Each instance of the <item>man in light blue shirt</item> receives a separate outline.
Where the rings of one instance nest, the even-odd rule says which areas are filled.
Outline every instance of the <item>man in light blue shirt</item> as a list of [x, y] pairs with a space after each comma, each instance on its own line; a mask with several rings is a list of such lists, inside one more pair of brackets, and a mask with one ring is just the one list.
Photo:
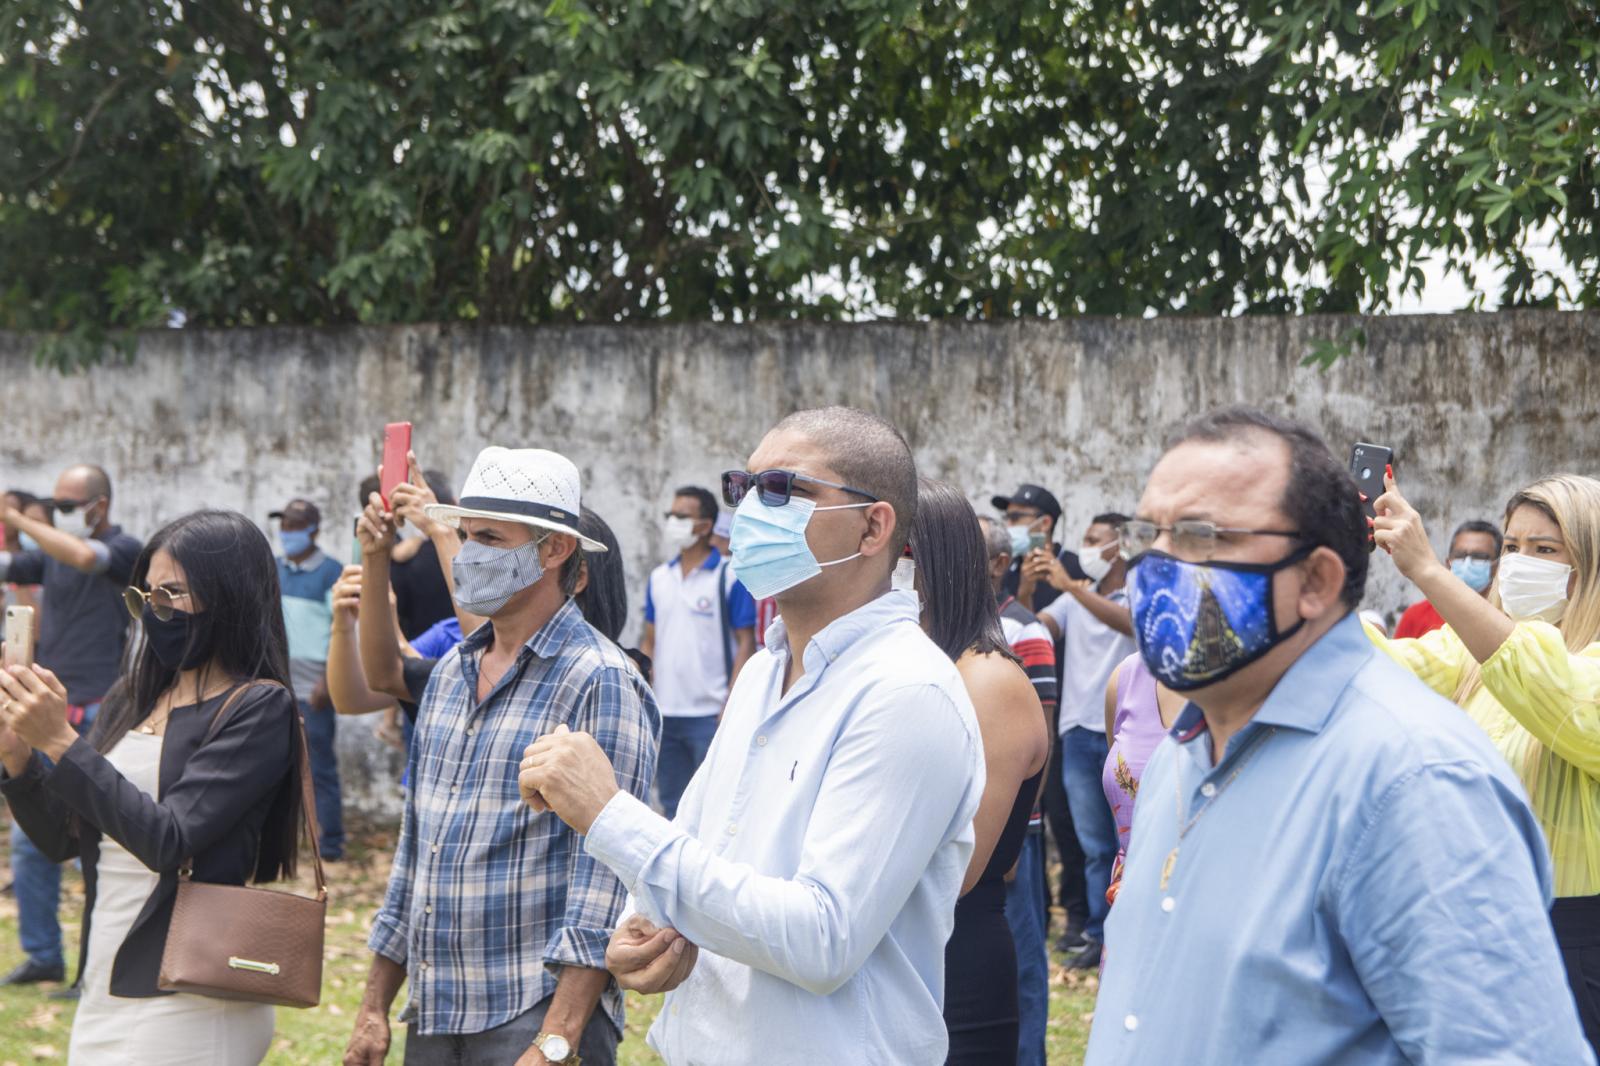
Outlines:
[[870, 1063], [874, 1066], [924, 1066], [943, 1062], [949, 1046], [942, 1016], [945, 945], [974, 840], [972, 821], [983, 787], [982, 747], [972, 707], [952, 662], [921, 632], [914, 593], [890, 591], [890, 574], [909, 533], [917, 485], [911, 455], [901, 435], [875, 415], [835, 408], [792, 415], [766, 436], [744, 470], [724, 476], [724, 494], [736, 511], [731, 537], [735, 574], [757, 598], [776, 594], [781, 616], [736, 680], [721, 726], [672, 823], [622, 792], [600, 750], [582, 734], [549, 735], [528, 748], [520, 784], [536, 810], [546, 804], [586, 836], [584, 848], [616, 872], [631, 893], [633, 911], [613, 936], [606, 962], [624, 988], [669, 993], [649, 1039], [670, 1066], [747, 1066], [751, 1063]]
[[1106, 959], [1086, 1062], [1091, 1066], [1231, 1064], [1591, 1063], [1548, 919], [1552, 879], [1540, 830], [1518, 780], [1477, 726], [1371, 647], [1351, 612], [1363, 596], [1368, 539], [1356, 487], [1314, 433], [1286, 420], [1242, 408], [1207, 414], [1183, 430], [1152, 473], [1136, 518], [1124, 527], [1123, 550], [1133, 557], [1128, 586], [1140, 651], [1157, 680], [1191, 698], [1141, 779], [1123, 880], [1107, 924]]

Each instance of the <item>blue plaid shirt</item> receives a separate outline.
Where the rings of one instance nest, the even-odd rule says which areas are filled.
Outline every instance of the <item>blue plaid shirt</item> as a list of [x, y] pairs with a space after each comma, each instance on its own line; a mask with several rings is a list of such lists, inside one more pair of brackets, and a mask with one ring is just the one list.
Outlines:
[[[612, 761], [620, 787], [643, 800], [653, 776], [659, 740], [660, 716], [651, 690], [618, 647], [589, 626], [570, 600], [521, 648], [515, 664], [480, 704], [475, 698], [480, 659], [492, 636], [492, 623], [482, 626], [439, 662], [421, 704], [409, 764], [410, 793], [387, 893], [368, 942], [372, 950], [408, 968], [409, 995], [402, 1019], [415, 1022], [422, 1034], [472, 1034], [505, 1024], [553, 994], [562, 964], [603, 969], [606, 944], [624, 905], [626, 892], [612, 872], [586, 854], [577, 835], [553, 813], [534, 814], [521, 800], [516, 782], [524, 747], [562, 723], [593, 735]], [[602, 995], [601, 1007], [621, 1032], [623, 1025], [622, 994], [613, 980]]]

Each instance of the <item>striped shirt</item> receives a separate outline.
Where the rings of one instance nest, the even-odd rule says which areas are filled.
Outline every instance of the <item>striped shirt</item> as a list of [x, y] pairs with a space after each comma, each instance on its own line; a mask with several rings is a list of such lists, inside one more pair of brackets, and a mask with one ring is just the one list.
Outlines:
[[[1032, 682], [1048, 721], [1054, 720], [1058, 689], [1055, 648], [1050, 632], [1033, 613], [1024, 608], [1013, 596], [1008, 596], [1000, 606], [1001, 623], [1005, 637], [1013, 652], [1021, 659], [1024, 670]], [[1042, 824], [1040, 805], [1037, 800], [1029, 822], [1031, 828]]]
[[[590, 627], [570, 599], [521, 649], [516, 661], [480, 704], [475, 698], [480, 660], [492, 637], [493, 622], [479, 628], [439, 662], [423, 698], [409, 761], [410, 790], [388, 889], [368, 943], [373, 951], [407, 967], [409, 999], [401, 1020], [414, 1021], [422, 1035], [480, 1033], [516, 1018], [553, 994], [563, 964], [603, 969], [605, 948], [627, 896], [614, 874], [585, 853], [576, 834], [551, 811], [536, 815], [522, 802], [516, 781], [525, 746], [562, 723], [593, 735], [612, 762], [622, 789], [646, 798], [657, 756], [660, 722], [654, 696], [620, 648]], [[622, 994], [613, 980], [602, 995], [601, 1007], [620, 1031], [623, 1026]]]

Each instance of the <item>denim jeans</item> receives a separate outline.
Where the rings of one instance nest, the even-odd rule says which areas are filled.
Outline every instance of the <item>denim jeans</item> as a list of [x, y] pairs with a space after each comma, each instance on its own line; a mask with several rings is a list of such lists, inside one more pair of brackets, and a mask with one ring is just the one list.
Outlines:
[[[59, 866], [41, 853], [13, 820], [10, 832], [11, 866], [18, 911], [19, 938], [22, 949], [29, 959], [38, 965], [53, 967], [63, 964], [63, 947], [58, 915], [61, 879]], [[98, 713], [100, 701], [84, 705], [82, 721], [74, 728], [86, 733]]]
[[665, 815], [669, 820], [675, 817], [679, 801], [690, 780], [707, 754], [716, 730], [718, 719], [716, 715], [692, 716], [663, 716], [656, 776], [658, 793]]
[[1105, 733], [1083, 727], [1072, 727], [1062, 735], [1063, 781], [1075, 829], [1085, 857], [1085, 880], [1088, 897], [1089, 917], [1084, 934], [1098, 941], [1103, 941], [1103, 926], [1109, 907], [1105, 898], [1117, 850], [1118, 834], [1114, 816], [1103, 789], [1102, 776], [1109, 749]]
[[320, 851], [322, 858], [335, 861], [343, 858], [345, 839], [342, 821], [342, 800], [336, 752], [337, 714], [331, 709], [316, 711], [307, 701], [300, 701], [300, 710], [304, 718], [313, 780], [315, 805], [320, 837]]
[[[419, 1034], [413, 1022], [408, 1029], [403, 1066], [509, 1066], [525, 1053], [542, 1028], [544, 1019], [553, 999], [553, 995], [522, 1015], [502, 1025], [474, 1034], [442, 1034], [427, 1036]], [[597, 1007], [572, 1050], [585, 1066], [614, 1066], [620, 1035], [604, 1011]]]
[[1007, 885], [1005, 912], [1016, 947], [1019, 987], [1019, 1044], [1017, 1066], [1045, 1066], [1049, 989], [1049, 961], [1046, 943], [1046, 898], [1041, 871], [1043, 864], [1043, 828], [1034, 828], [1026, 833], [1013, 879]]
[[59, 866], [41, 853], [14, 821], [10, 828], [11, 867], [18, 910], [18, 921], [21, 946], [28, 959], [38, 965], [52, 968], [63, 965], [63, 948], [58, 916], [61, 877]]

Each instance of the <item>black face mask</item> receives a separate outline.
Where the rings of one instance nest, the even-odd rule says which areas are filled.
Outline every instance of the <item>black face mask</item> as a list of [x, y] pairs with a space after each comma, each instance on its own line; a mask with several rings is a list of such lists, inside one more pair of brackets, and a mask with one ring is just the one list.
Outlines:
[[205, 663], [211, 656], [209, 641], [192, 649], [188, 648], [196, 616], [187, 612], [173, 611], [170, 619], [162, 621], [147, 604], [142, 611], [141, 620], [147, 643], [163, 666], [174, 671], [193, 669]]

